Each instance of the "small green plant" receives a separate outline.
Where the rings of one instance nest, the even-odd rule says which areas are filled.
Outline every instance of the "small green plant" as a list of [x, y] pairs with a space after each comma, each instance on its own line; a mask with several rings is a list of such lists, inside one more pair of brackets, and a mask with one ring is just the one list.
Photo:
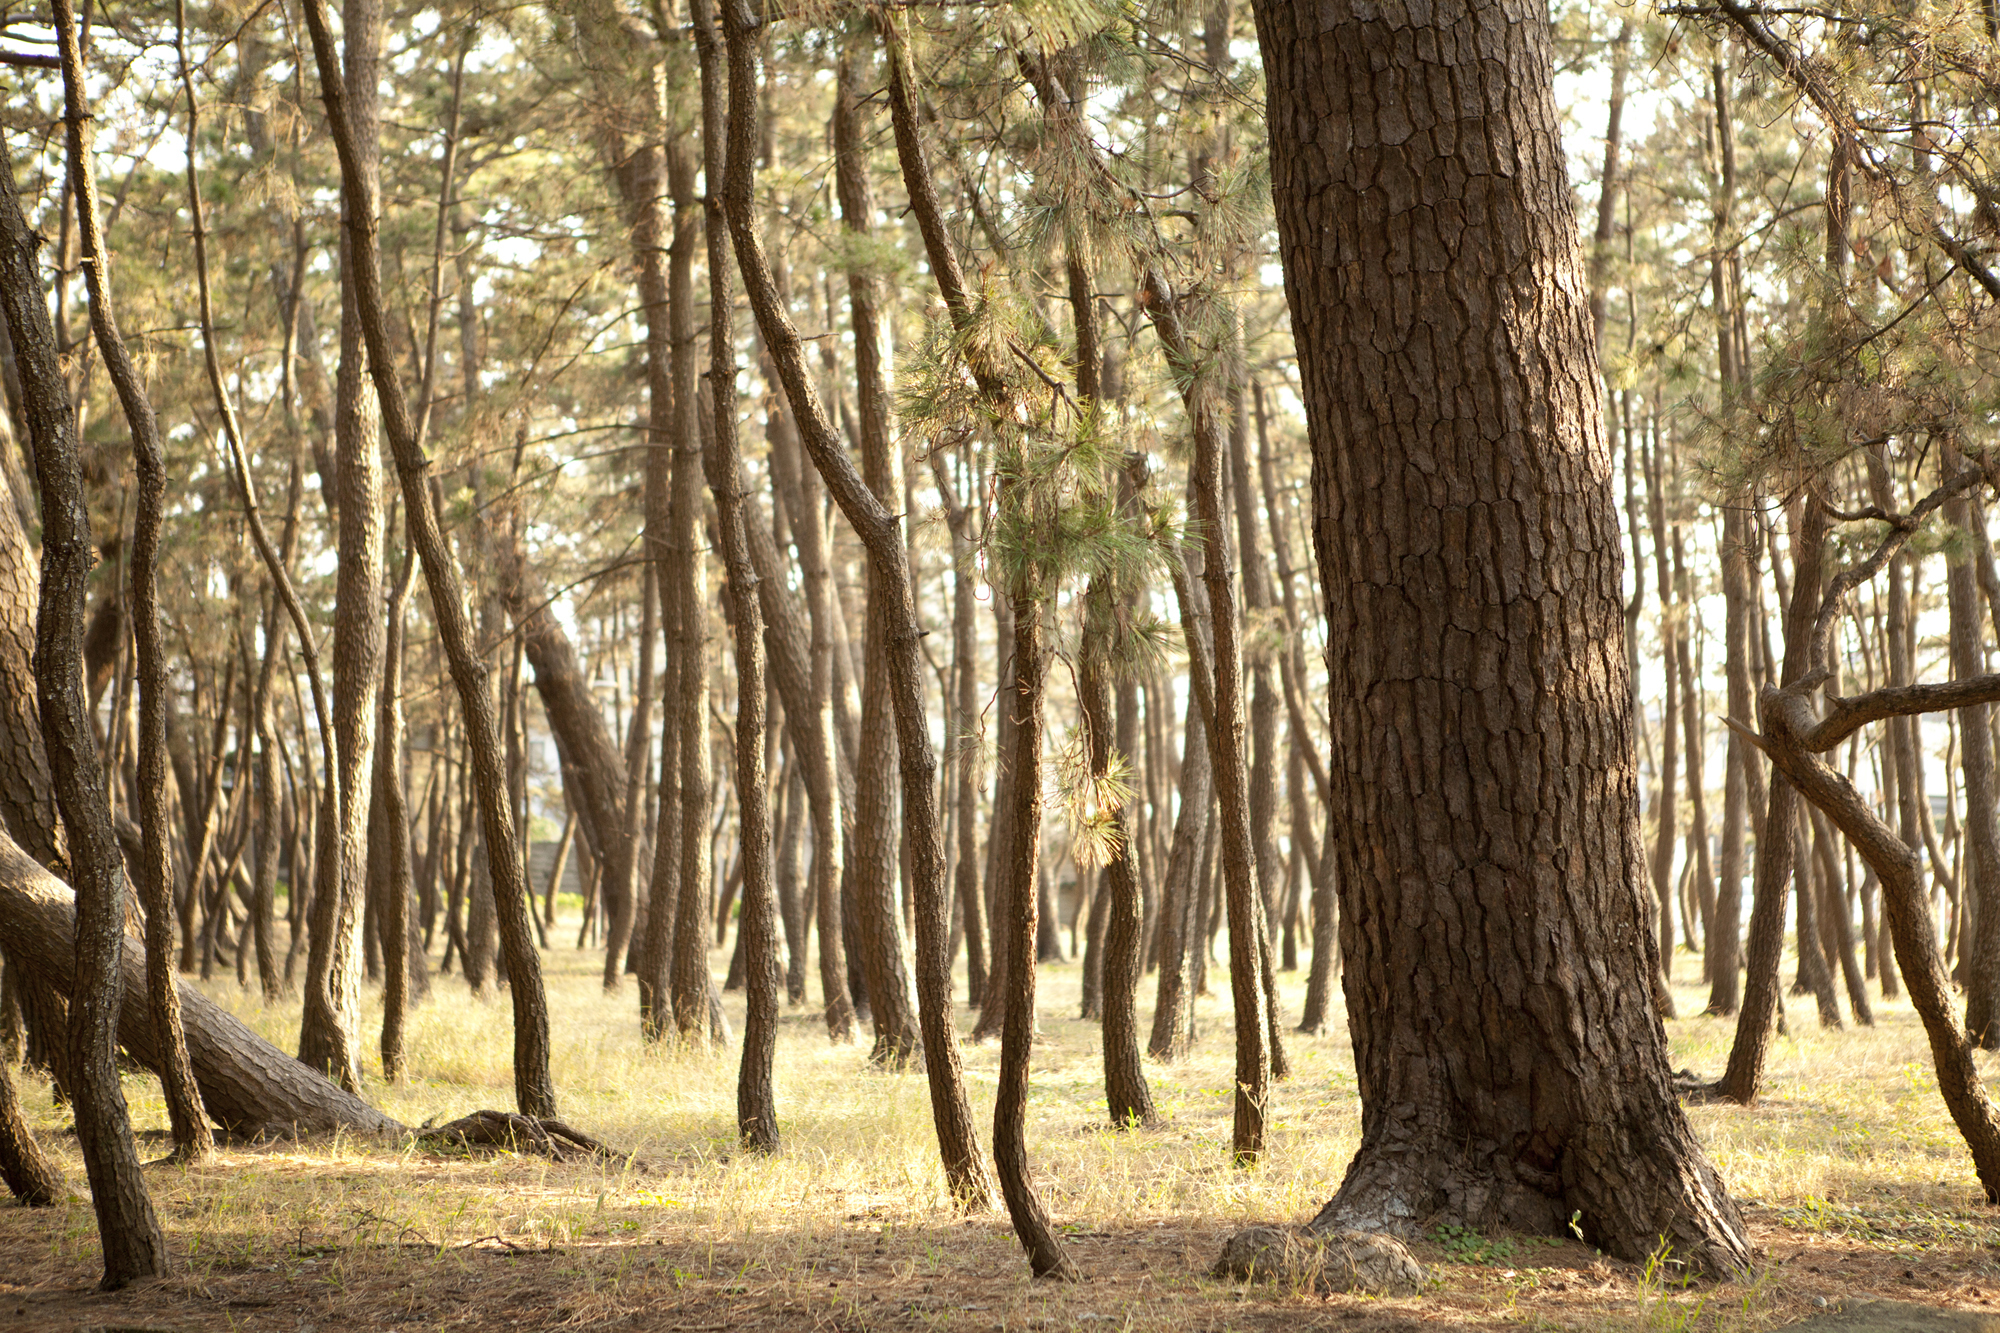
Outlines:
[[1661, 1235], [1658, 1245], [1649, 1255], [1637, 1283], [1643, 1327], [1662, 1333], [1690, 1333], [1699, 1327], [1710, 1298], [1705, 1294], [1690, 1304], [1671, 1299], [1676, 1294], [1688, 1291], [1694, 1277], [1683, 1262], [1672, 1258], [1672, 1245]]
[[1504, 1237], [1488, 1239], [1472, 1228], [1457, 1224], [1444, 1224], [1433, 1230], [1432, 1239], [1445, 1250], [1451, 1262], [1485, 1265], [1503, 1263], [1515, 1256], [1518, 1247], [1512, 1239]]

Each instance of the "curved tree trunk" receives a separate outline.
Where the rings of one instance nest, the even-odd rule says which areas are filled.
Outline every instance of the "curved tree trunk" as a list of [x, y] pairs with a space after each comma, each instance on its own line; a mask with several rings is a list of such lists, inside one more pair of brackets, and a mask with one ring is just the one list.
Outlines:
[[[891, 714], [889, 650], [885, 638], [890, 621], [889, 606], [910, 596], [907, 590], [883, 587], [881, 572], [872, 561], [867, 564], [867, 600], [860, 747], [856, 760], [855, 843], [848, 858], [854, 881], [858, 936], [848, 947], [859, 950], [867, 982], [875, 1041], [871, 1059], [893, 1065], [914, 1057], [922, 1043], [911, 995], [901, 921], [897, 909], [898, 831], [894, 796], [897, 784], [896, 738]], [[848, 275], [863, 476], [881, 504], [900, 507], [902, 487], [892, 441], [888, 390], [884, 379], [877, 278], [865, 265], [854, 265]], [[864, 245], [871, 234], [874, 208], [863, 149], [857, 101], [863, 93], [851, 56], [840, 60], [833, 126], [837, 194], [845, 232]]]
[[[82, 644], [89, 571], [94, 561], [75, 415], [61, 369], [35, 258], [38, 243], [22, 215], [10, 165], [0, 159], [0, 298], [20, 368], [43, 510], [41, 590], [34, 661], [40, 723], [49, 756], [51, 782], [66, 831], [78, 890], [69, 1027], [70, 1092], [104, 1254], [103, 1286], [108, 1290], [166, 1270], [165, 1242], [142, 1175], [115, 1062], [124, 957], [125, 883], [101, 769], [98, 764], [83, 680]], [[55, 15], [64, 43], [65, 80], [82, 87], [74, 12], [60, 0]], [[84, 146], [74, 137], [69, 148], [79, 171], [89, 170]], [[21, 942], [9, 935], [10, 957], [21, 964]]]
[[569, 637], [557, 619], [541, 579], [533, 574], [522, 546], [522, 523], [510, 523], [511, 537], [493, 544], [494, 572], [534, 677], [534, 685], [563, 758], [561, 774], [587, 843], [603, 870], [602, 888], [608, 919], [604, 988], [614, 991], [619, 985], [625, 946], [630, 941], [633, 913], [633, 875], [636, 846], [627, 820], [625, 763]]
[[26, 1206], [39, 1207], [52, 1205], [62, 1197], [64, 1176], [36, 1141], [22, 1111], [7, 1062], [0, 1058], [0, 1175], [16, 1199]]
[[[344, 227], [353, 237], [355, 289], [369, 355], [369, 363], [402, 489], [411, 540], [421, 560], [434, 617], [466, 725], [474, 779], [508, 969], [514, 1019], [514, 1075], [518, 1109], [527, 1116], [550, 1117], [558, 1112], [549, 1066], [549, 1016], [529, 914], [526, 878], [510, 803], [486, 670], [476, 654], [465, 610], [463, 577], [444, 536], [428, 490], [429, 471], [403, 393], [385, 316], [376, 217], [348, 210]], [[344, 191], [362, 194], [363, 168], [323, 0], [307, 0], [305, 8], [324, 106], [340, 160]]]
[[[1274, 1072], [1269, 939], [1256, 874], [1244, 740], [1245, 701], [1240, 622], [1231, 575], [1225, 519], [1221, 511], [1224, 437], [1217, 414], [1213, 369], [1190, 340], [1179, 301], [1156, 268], [1145, 277], [1146, 308], [1180, 384], [1194, 439], [1194, 463], [1189, 478], [1194, 510], [1206, 538], [1200, 573], [1205, 585], [1207, 606], [1189, 618], [1197, 604], [1190, 594], [1180, 596], [1189, 644], [1192, 693], [1202, 701], [1220, 816], [1220, 849], [1229, 927], [1230, 978], [1235, 1034], [1235, 1083], [1232, 1152], [1239, 1164], [1253, 1162], [1262, 1152], [1268, 1087]], [[1200, 616], [1205, 615], [1213, 649], [1205, 651]]]
[[1654, 1253], [1664, 1236], [1680, 1258], [1723, 1272], [1743, 1271], [1751, 1259], [1742, 1223], [1677, 1103], [1648, 979], [1658, 965], [1639, 888], [1643, 873], [1615, 519], [1597, 373], [1555, 108], [1547, 15], [1476, 0], [1414, 14], [1344, 0], [1258, 0], [1278, 226], [1313, 450], [1315, 533], [1332, 642], [1332, 847], [1338, 870], [1350, 1020], [1363, 1107], [1361, 1145], [1340, 1188], [1313, 1225], [1404, 1229], [1434, 1220], [1562, 1235], [1574, 1220], [1591, 1242], [1628, 1260]]
[[994, 1162], [1015, 1234], [1028, 1254], [1034, 1276], [1074, 1280], [1081, 1276], [1052, 1225], [1033, 1183], [1024, 1134], [1035, 1023], [1036, 940], [1041, 798], [1040, 783], [1044, 706], [1048, 654], [1042, 642], [1042, 609], [1031, 595], [1014, 590], [1016, 656], [1013, 694], [1006, 704], [1017, 717], [1012, 764], [1017, 775], [1013, 815], [1016, 844], [1025, 854], [1015, 856], [1008, 870], [1006, 887], [1009, 916], [1006, 985], [1011, 996], [1005, 1010], [994, 1114]]

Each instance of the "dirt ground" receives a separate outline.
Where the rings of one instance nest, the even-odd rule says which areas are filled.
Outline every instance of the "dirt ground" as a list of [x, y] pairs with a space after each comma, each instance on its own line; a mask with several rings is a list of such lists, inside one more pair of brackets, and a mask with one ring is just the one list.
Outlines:
[[[0, 1330], [186, 1331], [470, 1330], [625, 1328], [701, 1333], [740, 1329], [875, 1330], [1185, 1329], [1202, 1331], [1328, 1329], [1375, 1333], [1422, 1329], [1766, 1329], [1791, 1324], [1857, 1299], [1886, 1298], [1965, 1310], [2000, 1310], [2000, 1232], [1940, 1244], [1941, 1236], [1855, 1238], [1840, 1228], [1788, 1226], [1773, 1208], [1748, 1208], [1762, 1271], [1749, 1284], [1689, 1284], [1666, 1269], [1611, 1261], [1574, 1240], [1438, 1235], [1413, 1247], [1434, 1278], [1431, 1288], [1411, 1298], [1328, 1297], [1208, 1278], [1227, 1227], [1167, 1223], [1110, 1231], [1072, 1231], [1068, 1238], [1086, 1278], [1076, 1285], [1031, 1282], [1003, 1219], [991, 1216], [954, 1223], [904, 1226], [857, 1212], [838, 1227], [725, 1241], [667, 1231], [647, 1237], [648, 1221], [611, 1209], [605, 1235], [554, 1243], [524, 1230], [442, 1247], [370, 1209], [353, 1209], [345, 1225], [247, 1241], [239, 1253], [192, 1254], [182, 1274], [110, 1294], [95, 1291], [94, 1246], [65, 1247], [50, 1235], [91, 1225], [82, 1201], [49, 1212], [0, 1207]], [[242, 1170], [260, 1149], [235, 1149], [205, 1171]], [[546, 1168], [525, 1162], [518, 1169], [547, 1183]], [[403, 1158], [403, 1169], [422, 1174], [424, 1163]]]

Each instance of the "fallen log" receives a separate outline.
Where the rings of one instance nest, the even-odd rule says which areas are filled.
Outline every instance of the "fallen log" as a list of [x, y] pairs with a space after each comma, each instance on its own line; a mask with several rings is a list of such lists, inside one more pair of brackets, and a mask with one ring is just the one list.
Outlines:
[[[191, 1062], [209, 1114], [222, 1129], [241, 1138], [296, 1136], [342, 1130], [374, 1136], [401, 1132], [405, 1127], [270, 1044], [196, 990], [180, 986], [183, 1021]], [[26, 854], [11, 838], [0, 832], [0, 945], [13, 963], [66, 998], [72, 989], [75, 899], [69, 887]], [[144, 947], [128, 933], [122, 955], [124, 989], [119, 1025], [119, 1044], [143, 1066], [158, 1073], [161, 1061], [146, 1002]]]

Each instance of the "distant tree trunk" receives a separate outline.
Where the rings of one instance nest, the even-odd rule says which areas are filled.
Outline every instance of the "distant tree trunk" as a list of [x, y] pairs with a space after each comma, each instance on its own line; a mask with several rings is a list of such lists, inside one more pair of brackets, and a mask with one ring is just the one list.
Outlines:
[[527, 661], [534, 668], [534, 685], [562, 756], [562, 778], [587, 842], [603, 869], [602, 889], [608, 920], [603, 988], [616, 991], [621, 980], [624, 952], [632, 931], [636, 842], [626, 810], [627, 767], [569, 636], [556, 617], [542, 580], [531, 571], [522, 543], [522, 525], [517, 514], [508, 538], [492, 543], [493, 566]]
[[[1679, 841], [1677, 822], [1678, 747], [1680, 722], [1679, 674], [1673, 668], [1681, 626], [1677, 617], [1668, 565], [1668, 528], [1663, 499], [1661, 443], [1657, 429], [1643, 432], [1648, 511], [1660, 608], [1659, 631], [1662, 658], [1666, 664], [1664, 702], [1661, 717], [1661, 742], [1655, 805], [1655, 836], [1650, 868], [1657, 912], [1658, 952], [1661, 979], [1671, 981], [1675, 942], [1672, 868], [1674, 848]], [[1674, 1017], [1671, 992], [1656, 988], [1656, 1002], [1664, 997], [1663, 1016]]]
[[30, 1207], [50, 1206], [61, 1199], [63, 1191], [62, 1172], [36, 1141], [22, 1112], [7, 1060], [0, 1058], [0, 1175], [16, 1199]]
[[805, 1003], [810, 919], [801, 892], [803, 849], [802, 831], [809, 816], [803, 807], [809, 802], [795, 751], [787, 750], [782, 781], [784, 792], [775, 874], [780, 912], [783, 921], [787, 950], [786, 987], [788, 1001], [796, 1006]]
[[383, 908], [380, 924], [384, 976], [383, 1019], [379, 1043], [385, 1080], [401, 1082], [405, 1063], [405, 1031], [411, 991], [410, 906], [412, 887], [410, 864], [410, 829], [405, 800], [402, 760], [404, 733], [402, 693], [402, 662], [404, 646], [404, 610], [414, 571], [414, 552], [406, 548], [399, 576], [388, 598], [382, 684], [378, 714], [379, 733], [376, 766], [378, 813], [387, 843], [387, 877], [381, 887]]
[[[146, 1190], [118, 1078], [116, 1054], [122, 975], [124, 880], [102, 774], [98, 767], [82, 676], [82, 645], [89, 570], [94, 561], [74, 413], [63, 376], [35, 258], [39, 242], [25, 222], [6, 153], [0, 155], [0, 299], [19, 365], [43, 511], [41, 588], [34, 661], [38, 706], [55, 796], [69, 840], [72, 873], [78, 892], [69, 1023], [70, 1089], [104, 1255], [106, 1289], [166, 1271], [165, 1241]], [[58, 0], [57, 29], [65, 33], [65, 74], [80, 87], [83, 73], [74, 41], [75, 18], [66, 0]], [[9, 954], [15, 962], [25, 962], [20, 939], [9, 932]]]
[[[1106, 835], [1112, 850], [1103, 868], [1099, 896], [1108, 903], [1103, 983], [1102, 1039], [1109, 1119], [1119, 1129], [1153, 1122], [1156, 1114], [1140, 1058], [1134, 1000], [1139, 977], [1142, 916], [1136, 866], [1122, 811], [1110, 810]], [[1097, 589], [1095, 582], [1086, 595], [1086, 628], [1078, 686], [1080, 708], [1087, 728], [1091, 773], [1100, 780], [1110, 771], [1113, 724], [1108, 676], [1112, 670], [1114, 601], [1108, 589]]]
[[[699, 538], [702, 504], [702, 447], [698, 425], [692, 316], [687, 319], [685, 342], [682, 338], [681, 310], [693, 308], [691, 281], [683, 303], [679, 268], [672, 271], [675, 329], [672, 366], [675, 410], [670, 514], [664, 549], [668, 562], [666, 600], [677, 609], [673, 618], [676, 696], [668, 703], [677, 737], [678, 767], [674, 780], [678, 830], [674, 840], [679, 854], [671, 936], [673, 943], [669, 988], [676, 1031], [683, 1044], [697, 1041], [708, 1027], [710, 979], [707, 958], [707, 915], [713, 870], [708, 821], [712, 812], [708, 710], [708, 602], [705, 560]], [[693, 173], [671, 171], [677, 229], [693, 226]], [[656, 896], [653, 910], [666, 911], [668, 905]]]
[[[1715, 892], [1711, 862], [1704, 773], [1704, 705], [1694, 669], [1690, 644], [1691, 632], [1676, 634], [1674, 669], [1680, 682], [1687, 788], [1691, 814], [1689, 856], [1695, 881], [1695, 898], [1699, 907], [1702, 932], [1703, 980], [1710, 980], [1715, 944]], [[1676, 525], [1672, 539], [1677, 598], [1684, 607], [1694, 604], [1680, 528]]]
[[[1314, 460], [1315, 533], [1332, 643], [1331, 845], [1339, 866], [1349, 1019], [1362, 1095], [1362, 1145], [1314, 1228], [1456, 1224], [1562, 1234], [1574, 1224], [1593, 1245], [1635, 1260], [1670, 1242], [1677, 1257], [1722, 1273], [1744, 1272], [1751, 1258], [1742, 1223], [1679, 1108], [1647, 981], [1658, 966], [1639, 889], [1643, 863], [1620, 605], [1619, 543], [1596, 367], [1553, 91], [1548, 17], [1479, 0], [1414, 18], [1360, 3], [1256, 0], [1266, 78], [1274, 199]], [[1444, 243], [1434, 223], [1447, 210], [1464, 224]], [[1488, 61], [1505, 61], [1504, 83], [1480, 76]], [[1464, 208], [1476, 172], [1478, 208]]]
[[1795, 872], [1793, 877], [1796, 905], [1794, 914], [1796, 951], [1799, 959], [1799, 976], [1795, 993], [1811, 992], [1815, 998], [1822, 1028], [1837, 1029], [1844, 1026], [1832, 977], [1832, 962], [1825, 950], [1819, 914], [1820, 896], [1817, 885], [1817, 869], [1808, 809], [1801, 803], [1798, 813], [1799, 825], [1795, 838]]
[[[1725, 1016], [1736, 1014], [1739, 1002], [1740, 930], [1743, 877], [1752, 767], [1762, 761], [1746, 741], [1732, 731], [1728, 739], [1717, 910], [1709, 932], [1713, 944], [1710, 968], [1710, 996], [1705, 1012]], [[1723, 509], [1720, 559], [1725, 610], [1725, 662], [1728, 716], [1743, 720], [1753, 715], [1748, 633], [1749, 605], [1748, 568], [1744, 553], [1745, 517], [1739, 503], [1726, 503]]]
[[[372, 791], [372, 762], [383, 649], [381, 603], [385, 573], [379, 407], [371, 385], [354, 270], [358, 259], [345, 229], [341, 241], [342, 307], [336, 401], [339, 552], [332, 677], [333, 708], [339, 763], [340, 819], [321, 870], [309, 948], [298, 1058], [333, 1075], [349, 1089], [359, 1086], [360, 907], [367, 888], [367, 832]], [[382, 18], [380, 0], [343, 0], [343, 80], [356, 156], [353, 190], [343, 187], [342, 212], [374, 219], [380, 208], [380, 57]]]
[[1835, 839], [1822, 812], [1815, 808], [1809, 811], [1814, 832], [1815, 851], [1821, 870], [1822, 899], [1820, 913], [1827, 953], [1838, 962], [1857, 1025], [1872, 1026], [1874, 1021], [1865, 978], [1855, 956], [1852, 924], [1844, 885], [1840, 882]]
[[1200, 894], [1196, 881], [1206, 856], [1205, 836], [1213, 799], [1212, 774], [1205, 728], [1197, 702], [1190, 691], [1184, 728], [1185, 748], [1179, 779], [1179, 803], [1161, 889], [1161, 919], [1158, 990], [1147, 1054], [1170, 1063], [1188, 1054], [1194, 994], [1189, 958], [1198, 936], [1195, 913]]
[[[994, 731], [995, 779], [987, 837], [984, 879], [990, 943], [989, 980], [994, 981], [982, 998], [981, 1012], [971, 1035], [974, 1041], [985, 1041], [1001, 1032], [1011, 993], [1003, 979], [1011, 974], [1007, 954], [1013, 934], [1008, 918], [1007, 878], [1017, 847], [1013, 824], [1015, 774], [1012, 764], [1016, 719], [1011, 709], [999, 709]], [[1012, 611], [1005, 596], [992, 598], [996, 633], [997, 693], [1002, 699], [1013, 697], [1016, 645]]]
[[945, 482], [943, 458], [932, 455], [952, 537], [953, 565], [953, 668], [956, 692], [947, 752], [956, 756], [958, 774], [955, 785], [957, 853], [954, 868], [955, 892], [962, 917], [967, 961], [968, 1005], [981, 1006], [988, 985], [985, 913], [981, 900], [978, 858], [978, 811], [980, 756], [974, 737], [980, 721], [975, 580], [975, 546], [971, 514]]
[[[273, 583], [264, 618], [263, 654], [251, 703], [253, 736], [256, 744], [257, 822], [251, 909], [257, 947], [260, 984], [266, 1001], [280, 999], [287, 988], [278, 971], [275, 956], [274, 901], [282, 838], [283, 793], [279, 785], [279, 763], [273, 719], [272, 682], [282, 658], [288, 622], [280, 607], [281, 593]], [[302, 457], [295, 449], [291, 466], [281, 559], [288, 563], [293, 553], [302, 488]], [[295, 905], [302, 892], [297, 885], [298, 866], [292, 866], [293, 885], [288, 894]]]

